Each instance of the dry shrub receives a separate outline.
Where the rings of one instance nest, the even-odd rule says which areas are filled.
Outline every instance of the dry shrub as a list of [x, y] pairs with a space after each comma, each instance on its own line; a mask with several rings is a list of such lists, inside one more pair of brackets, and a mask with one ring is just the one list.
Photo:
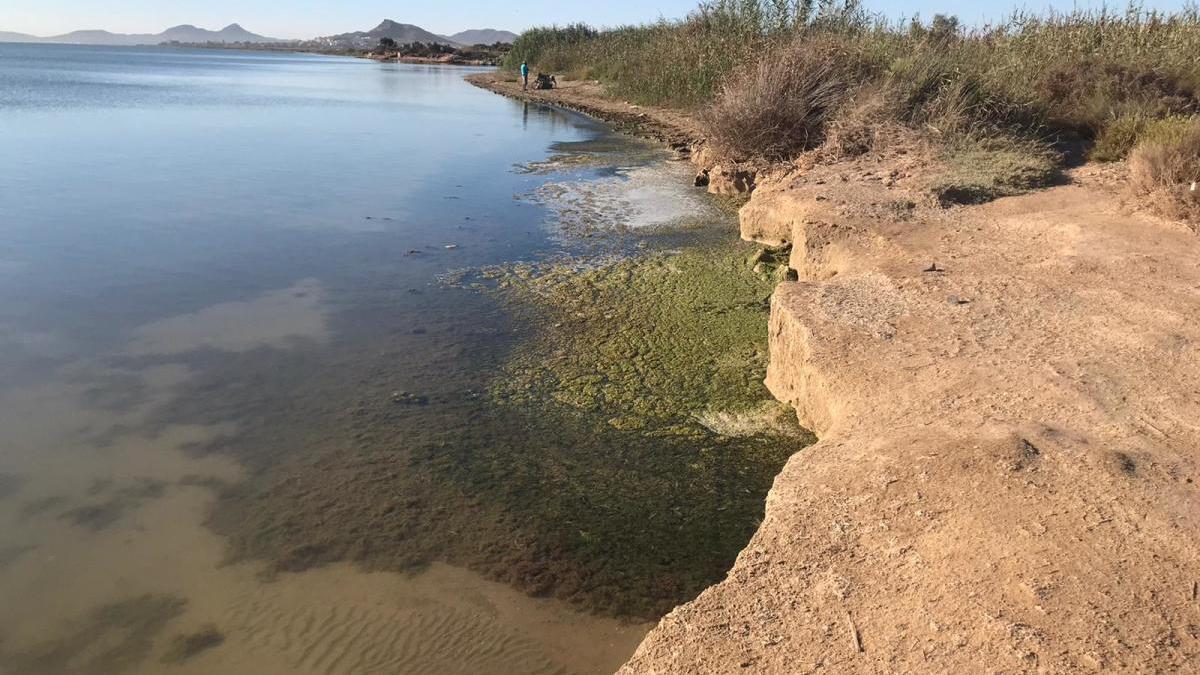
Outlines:
[[971, 59], [968, 54], [949, 48], [939, 49], [917, 49], [913, 53], [896, 58], [889, 64], [887, 77], [882, 84], [895, 106], [894, 114], [896, 118], [912, 126], [930, 131], [947, 139], [1029, 130], [1038, 125], [1029, 106], [1015, 101], [1004, 88], [996, 85], [981, 68], [981, 64]]
[[783, 48], [768, 50], [766, 57], [749, 67], [744, 74], [735, 75], [728, 80], [702, 118], [708, 137], [718, 155], [737, 160], [785, 160], [823, 143], [826, 122], [834, 110], [845, 100], [847, 88], [856, 82], [849, 75], [855, 61], [837, 41], [830, 39], [806, 39], [802, 37]]
[[1179, 117], [1162, 120], [1152, 125], [1143, 133], [1142, 139], [1129, 156], [1130, 182], [1135, 195], [1166, 216], [1188, 220], [1194, 225], [1200, 225], [1200, 166], [1200, 116], [1183, 118]]
[[1200, 97], [1194, 86], [1185, 79], [1156, 65], [1117, 63], [1089, 59], [1059, 64], [1047, 70], [1038, 84], [1037, 93], [1045, 103], [1051, 123], [1057, 127], [1074, 130], [1089, 138], [1095, 138], [1112, 121], [1123, 118], [1155, 119], [1169, 116], [1190, 114], [1200, 111]]
[[864, 90], [841, 106], [837, 113], [827, 121], [824, 136], [824, 145], [819, 149], [823, 159], [832, 161], [878, 151], [895, 142], [897, 138], [905, 135], [902, 126], [894, 120], [889, 99], [879, 90], [868, 92]]
[[1113, 162], [1125, 159], [1144, 133], [1147, 127], [1155, 123], [1155, 119], [1137, 113], [1120, 116], [1114, 119], [1100, 130], [1093, 145], [1087, 154], [1087, 159], [1102, 162]]

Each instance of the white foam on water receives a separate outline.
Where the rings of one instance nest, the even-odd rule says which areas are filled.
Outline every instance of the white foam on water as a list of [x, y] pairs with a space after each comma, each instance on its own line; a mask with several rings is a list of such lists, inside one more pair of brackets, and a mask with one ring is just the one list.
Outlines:
[[644, 229], [669, 226], [716, 215], [716, 210], [703, 190], [692, 187], [689, 166], [679, 162], [658, 162], [650, 165], [619, 169], [615, 175], [546, 183], [535, 194], [535, 199], [552, 212], [550, 226], [567, 234]]

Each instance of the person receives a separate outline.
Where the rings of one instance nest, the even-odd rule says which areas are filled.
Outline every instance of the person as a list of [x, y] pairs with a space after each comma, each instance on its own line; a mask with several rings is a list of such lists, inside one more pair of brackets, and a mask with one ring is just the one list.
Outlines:
[[524, 60], [520, 66], [520, 74], [522, 79], [523, 85], [523, 89], [528, 90], [529, 68], [527, 64]]

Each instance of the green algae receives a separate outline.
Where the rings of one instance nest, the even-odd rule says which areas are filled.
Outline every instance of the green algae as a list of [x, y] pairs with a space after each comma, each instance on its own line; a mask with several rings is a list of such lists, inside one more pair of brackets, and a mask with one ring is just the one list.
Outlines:
[[238, 430], [194, 450], [234, 454], [249, 469], [248, 480], [224, 486], [207, 524], [228, 537], [230, 559], [266, 559], [269, 575], [349, 560], [372, 569], [413, 571], [438, 561], [464, 566], [530, 594], [559, 597], [592, 612], [653, 620], [722, 578], [761, 522], [767, 491], [786, 460], [812, 439], [796, 425], [794, 412], [772, 400], [764, 386], [769, 296], [786, 272], [786, 252], [761, 250], [735, 241], [730, 234], [736, 200], [712, 200], [712, 206], [660, 226], [624, 228], [605, 203], [576, 219], [559, 219], [555, 258], [483, 268], [441, 270], [436, 282], [418, 288], [378, 284], [349, 291], [338, 304], [336, 341], [233, 354], [197, 353], [187, 363], [195, 374], [157, 414], [155, 424], [238, 424]]
[[536, 566], [521, 566], [527, 577], [507, 580], [530, 591], [553, 594], [589, 608], [648, 618], [660, 615], [721, 578], [760, 521], [766, 491], [787, 458], [812, 439], [796, 423], [794, 413], [772, 399], [761, 382], [765, 374], [768, 298], [784, 268], [754, 249], [726, 242], [594, 263], [572, 261], [481, 270], [475, 288], [484, 288], [535, 328], [530, 337], [516, 344], [488, 387], [488, 413], [475, 421], [475, 442], [447, 442], [426, 455], [447, 480], [516, 516], [531, 535]]
[[696, 416], [707, 411], [747, 412], [771, 400], [763, 386], [767, 360], [766, 317], [775, 275], [752, 270], [758, 263], [751, 249], [725, 244], [616, 260], [590, 268], [564, 263], [541, 268], [518, 267], [499, 277], [497, 293], [519, 309], [535, 312], [539, 335], [517, 348], [490, 393], [507, 404], [550, 404], [574, 409], [607, 411], [639, 428], [658, 426], [691, 436], [702, 432]]
[[420, 335], [400, 313], [393, 331], [378, 330], [378, 304], [362, 303], [361, 316], [345, 316], [340, 325], [372, 327], [361, 334], [343, 331], [339, 344], [208, 357], [193, 364], [199, 374], [163, 414], [163, 422], [217, 423], [242, 414], [244, 432], [214, 440], [210, 451], [236, 454], [252, 469], [250, 479], [224, 489], [208, 523], [229, 538], [231, 559], [263, 558], [280, 574], [349, 559], [371, 569], [417, 570], [437, 560], [464, 566], [530, 594], [554, 596], [589, 611], [641, 619], [655, 619], [722, 578], [761, 521], [767, 491], [786, 460], [811, 440], [787, 408], [773, 401], [761, 382], [766, 368], [767, 302], [787, 256], [740, 245], [711, 223], [707, 230], [640, 234], [647, 247], [631, 252], [452, 272], [431, 293], [445, 294], [423, 317]]

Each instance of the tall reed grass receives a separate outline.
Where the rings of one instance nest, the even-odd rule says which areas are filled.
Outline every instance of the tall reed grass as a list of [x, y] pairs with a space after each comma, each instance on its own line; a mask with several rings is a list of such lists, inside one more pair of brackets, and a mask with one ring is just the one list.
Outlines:
[[[1145, 11], [1135, 4], [1122, 11], [1107, 9], [1041, 13], [1017, 12], [999, 24], [966, 28], [952, 17], [937, 16], [931, 21], [886, 21], [863, 10], [856, 0], [715, 0], [702, 5], [685, 19], [599, 30], [580, 25], [532, 29], [518, 38], [506, 64], [510, 68], [527, 59], [533, 68], [602, 81], [613, 95], [632, 101], [705, 111], [712, 134], [732, 155], [781, 157], [820, 143], [827, 123], [841, 113], [846, 102], [869, 95], [886, 99], [876, 108], [892, 121], [947, 138], [1006, 135], [1053, 145], [1076, 140], [1095, 144], [1100, 159], [1122, 158], [1138, 143], [1141, 130], [1154, 120], [1200, 113], [1200, 13], [1194, 4], [1176, 12]], [[754, 110], [776, 110], [779, 114], [758, 114], [747, 124], [744, 119]], [[818, 83], [822, 77], [837, 85]]]

